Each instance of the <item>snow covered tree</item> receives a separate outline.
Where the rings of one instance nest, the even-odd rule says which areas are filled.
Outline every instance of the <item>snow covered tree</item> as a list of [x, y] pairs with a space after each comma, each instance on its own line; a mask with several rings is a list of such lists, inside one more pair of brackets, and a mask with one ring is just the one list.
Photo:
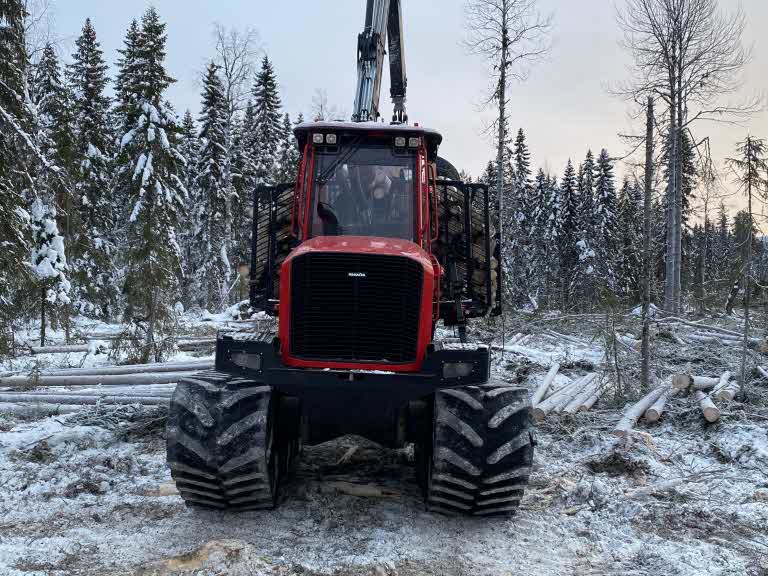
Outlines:
[[110, 192], [112, 148], [110, 118], [110, 101], [105, 92], [109, 80], [106, 75], [108, 68], [91, 22], [88, 18], [76, 43], [77, 50], [72, 56], [73, 62], [67, 69], [68, 80], [74, 94], [73, 104], [76, 139], [75, 179], [74, 194], [78, 216], [70, 248], [70, 254], [74, 269], [73, 279], [77, 289], [78, 306], [82, 312], [106, 319], [114, 315], [116, 302], [115, 275], [113, 261], [116, 215]]
[[291, 182], [295, 181], [300, 157], [298, 149], [298, 144], [293, 131], [294, 126], [291, 121], [288, 112], [284, 114], [280, 145], [277, 166], [277, 172], [276, 181], [280, 183], [285, 182]]
[[24, 42], [24, 12], [21, 0], [0, 0], [0, 349], [15, 313], [12, 300], [22, 278], [26, 273], [25, 261], [29, 235], [29, 218], [22, 195], [24, 166], [19, 163], [20, 151], [31, 143], [24, 130], [27, 123], [25, 106], [26, 93], [27, 58]]
[[607, 151], [603, 149], [598, 158], [596, 169], [595, 194], [594, 204], [595, 208], [595, 218], [597, 265], [599, 277], [604, 283], [604, 287], [613, 292], [616, 287], [616, 265], [617, 249], [620, 244], [618, 213], [613, 163]]
[[185, 308], [189, 308], [191, 304], [196, 248], [194, 244], [196, 216], [196, 207], [198, 203], [198, 195], [195, 188], [196, 182], [199, 142], [195, 121], [190, 110], [186, 110], [180, 126], [178, 150], [187, 163], [182, 169], [183, 176], [181, 178], [188, 193], [187, 204], [186, 208], [180, 216], [179, 242], [181, 247], [182, 255], [181, 267], [183, 271], [181, 281], [182, 302]]
[[227, 199], [228, 187], [224, 171], [227, 160], [227, 136], [226, 132], [227, 104], [217, 65], [210, 63], [204, 79], [199, 158], [197, 170], [196, 190], [198, 195], [196, 209], [195, 247], [196, 267], [195, 273], [197, 302], [201, 307], [218, 311], [226, 304], [229, 280], [230, 266], [225, 236], [225, 223], [227, 219]]
[[565, 310], [571, 305], [571, 296], [574, 285], [573, 284], [579, 261], [579, 256], [577, 245], [579, 239], [577, 228], [580, 204], [578, 193], [578, 184], [575, 170], [570, 158], [566, 166], [559, 192], [559, 211], [557, 223], [557, 239], [560, 258], [561, 301]]
[[132, 77], [136, 84], [124, 87], [124, 102], [130, 103], [125, 117], [133, 120], [133, 127], [123, 135], [118, 160], [119, 167], [118, 184], [130, 208], [127, 214], [127, 240], [125, 250], [125, 279], [124, 292], [126, 300], [125, 319], [133, 323], [145, 340], [144, 359], [160, 356], [162, 347], [156, 338], [170, 332], [179, 285], [181, 251], [178, 241], [177, 227], [184, 209], [187, 193], [182, 180], [185, 160], [176, 148], [176, 128], [164, 102], [164, 92], [173, 81], [164, 66], [166, 40], [165, 25], [152, 7], [143, 16], [141, 30], [136, 41], [136, 60], [143, 62], [141, 77]]
[[641, 208], [642, 196], [642, 190], [638, 181], [631, 184], [628, 178], [624, 179], [619, 199], [619, 209], [618, 216], [620, 237], [621, 239], [619, 245], [620, 251], [617, 262], [617, 286], [621, 295], [634, 301], [640, 296], [642, 277], [642, 244], [643, 224]]
[[[68, 305], [70, 301], [70, 295], [71, 285], [67, 277], [68, 268], [64, 245], [64, 239], [59, 233], [56, 221], [56, 210], [38, 198], [33, 203], [31, 208], [32, 244], [30, 263], [36, 279], [40, 296], [40, 320], [41, 324], [40, 333], [41, 346], [45, 346], [47, 320], [46, 315], [48, 308], [55, 312], [57, 306]], [[56, 320], [53, 313], [51, 318]]]
[[578, 182], [579, 194], [581, 202], [579, 213], [579, 220], [578, 229], [583, 238], [591, 243], [595, 241], [595, 209], [594, 205], [595, 183], [595, 174], [596, 170], [595, 166], [593, 152], [589, 150], [584, 161], [581, 165], [579, 171]]
[[58, 58], [52, 45], [48, 43], [44, 48], [39, 63], [35, 66], [33, 85], [31, 90], [33, 101], [37, 108], [37, 119], [41, 138], [40, 145], [40, 152], [52, 165], [57, 167], [58, 173], [54, 176], [46, 172], [39, 175], [41, 179], [45, 179], [44, 187], [54, 206], [59, 207], [57, 224], [66, 238], [69, 232], [69, 214], [71, 207], [71, 198], [70, 189], [75, 170], [75, 150], [74, 117], [71, 104], [73, 97], [71, 90], [63, 82]]
[[278, 170], [277, 163], [283, 129], [281, 106], [276, 77], [273, 66], [267, 56], [263, 57], [261, 69], [257, 76], [253, 90], [254, 101], [253, 122], [252, 130], [255, 137], [254, 147], [255, 165], [255, 176], [257, 184], [275, 184]]
[[117, 50], [121, 55], [117, 62], [118, 73], [115, 81], [116, 103], [116, 113], [122, 134], [128, 130], [135, 119], [136, 108], [137, 88], [140, 81], [141, 69], [141, 63], [139, 53], [139, 47], [141, 28], [138, 21], [134, 19], [129, 26], [125, 36], [123, 49]]

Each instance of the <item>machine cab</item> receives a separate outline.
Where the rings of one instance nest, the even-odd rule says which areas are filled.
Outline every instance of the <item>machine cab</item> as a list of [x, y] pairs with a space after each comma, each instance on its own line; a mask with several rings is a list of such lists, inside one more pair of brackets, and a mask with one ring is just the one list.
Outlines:
[[435, 177], [434, 164], [441, 137], [438, 133], [412, 126], [388, 126], [376, 123], [340, 123], [317, 122], [302, 124], [296, 128], [296, 135], [303, 154], [295, 191], [292, 217], [294, 233], [301, 242], [323, 236], [349, 236], [391, 238], [412, 241], [429, 252], [438, 228], [434, 212]]

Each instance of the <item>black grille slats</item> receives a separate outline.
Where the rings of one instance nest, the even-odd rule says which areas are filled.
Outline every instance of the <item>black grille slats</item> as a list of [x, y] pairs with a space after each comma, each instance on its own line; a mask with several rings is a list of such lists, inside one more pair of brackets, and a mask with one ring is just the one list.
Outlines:
[[290, 334], [291, 356], [306, 360], [319, 360], [364, 363], [407, 363], [416, 360], [423, 278], [423, 267], [411, 258], [396, 256], [347, 253], [319, 253], [303, 254], [293, 260], [291, 274], [291, 317]]

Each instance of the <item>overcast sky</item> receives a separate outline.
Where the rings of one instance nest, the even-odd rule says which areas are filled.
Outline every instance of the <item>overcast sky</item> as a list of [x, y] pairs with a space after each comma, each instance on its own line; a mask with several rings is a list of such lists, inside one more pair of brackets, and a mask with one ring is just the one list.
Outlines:
[[[365, 0], [157, 0], [153, 3], [168, 26], [168, 70], [178, 81], [168, 95], [178, 110], [199, 110], [200, 72], [213, 53], [212, 22], [231, 27], [253, 27], [258, 31], [263, 48], [275, 64], [285, 109], [294, 116], [300, 111], [308, 115], [315, 89], [326, 89], [330, 102], [351, 113], [356, 75], [356, 43], [364, 22]], [[579, 162], [589, 147], [596, 152], [604, 146], [616, 157], [626, 152], [617, 133], [642, 130], [642, 124], [630, 118], [627, 104], [609, 95], [609, 88], [628, 78], [628, 61], [618, 44], [621, 35], [615, 20], [617, 0], [541, 0], [541, 10], [553, 14], [552, 51], [545, 61], [534, 67], [527, 83], [511, 87], [511, 126], [526, 130], [534, 163], [560, 175], [569, 156]], [[486, 65], [481, 59], [467, 54], [460, 41], [465, 37], [463, 0], [403, 0], [409, 85], [408, 112], [411, 120], [440, 130], [445, 135], [441, 154], [477, 177], [493, 154], [491, 142], [482, 133], [492, 113], [479, 109], [489, 83]], [[139, 17], [150, 2], [143, 0], [55, 0], [55, 26], [65, 52], [69, 52], [86, 16], [91, 18], [110, 64], [115, 61], [130, 19]], [[768, 16], [768, 0], [741, 0], [749, 21], [744, 42], [753, 46], [754, 57], [745, 74], [743, 97], [768, 92], [768, 38], [764, 35]], [[755, 136], [768, 137], [768, 113], [764, 112], [742, 127], [702, 124], [695, 127], [696, 137], [711, 135], [715, 157], [720, 160], [732, 154], [734, 144], [750, 131]], [[391, 113], [387, 79], [381, 93], [385, 118]], [[730, 9], [738, 5], [738, 0], [721, 0], [722, 5]]]

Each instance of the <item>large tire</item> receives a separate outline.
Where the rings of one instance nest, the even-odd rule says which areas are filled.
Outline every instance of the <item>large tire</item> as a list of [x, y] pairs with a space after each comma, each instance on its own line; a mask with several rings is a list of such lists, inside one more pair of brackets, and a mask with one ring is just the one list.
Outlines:
[[292, 456], [286, 448], [289, 441], [277, 438], [275, 433], [279, 402], [275, 398], [270, 387], [253, 381], [210, 370], [180, 381], [171, 400], [167, 429], [167, 460], [177, 487], [187, 505], [201, 508], [237, 511], [271, 509], [277, 504], [280, 473], [287, 468], [286, 460]]
[[500, 383], [486, 384], [439, 390], [434, 397], [433, 433], [431, 446], [419, 452], [426, 457], [425, 492], [428, 509], [449, 515], [492, 516], [510, 516], [516, 512], [528, 482], [533, 459], [533, 438], [527, 390]]

